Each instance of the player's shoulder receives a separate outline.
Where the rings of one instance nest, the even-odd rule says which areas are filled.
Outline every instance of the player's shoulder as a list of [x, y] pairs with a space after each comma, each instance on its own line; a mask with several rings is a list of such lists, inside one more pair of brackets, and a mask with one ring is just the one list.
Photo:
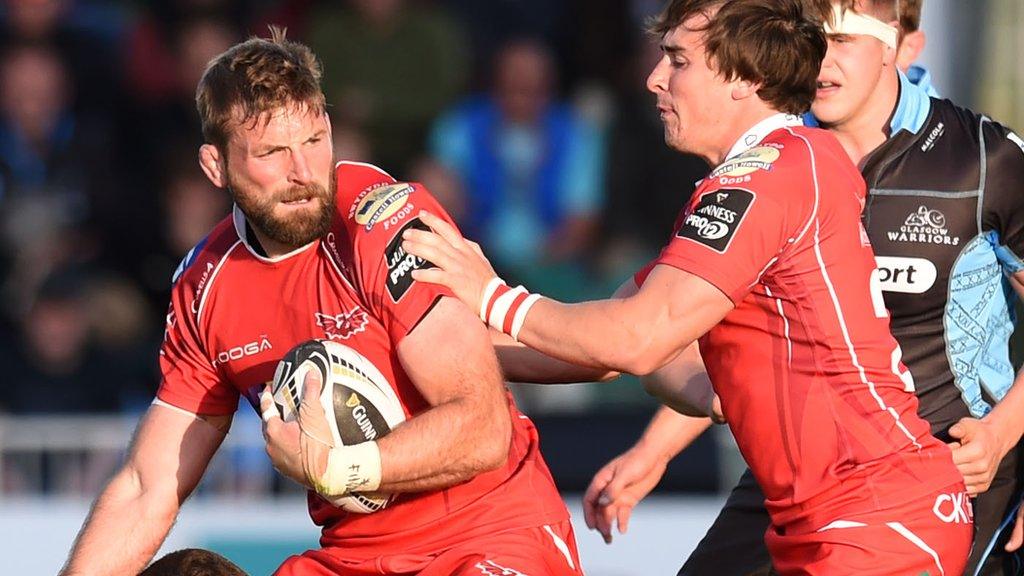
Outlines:
[[175, 287], [180, 285], [195, 286], [207, 281], [214, 269], [218, 267], [241, 241], [234, 223], [233, 215], [228, 215], [215, 226], [208, 235], [187, 252], [174, 272], [171, 281]]
[[368, 164], [349, 162], [339, 162], [336, 169], [338, 197], [338, 209], [353, 241], [358, 242], [363, 238], [391, 237], [396, 229], [402, 228], [416, 217], [420, 210], [441, 211], [439, 204], [422, 184], [400, 181], [378, 167]]
[[751, 186], [770, 189], [782, 186], [788, 188], [799, 183], [810, 183], [814, 173], [814, 164], [819, 164], [823, 161], [827, 164], [834, 162], [838, 144], [826, 131], [808, 127], [795, 126], [781, 128], [772, 132], [756, 145], [734, 156], [712, 171], [708, 178], [713, 187]]

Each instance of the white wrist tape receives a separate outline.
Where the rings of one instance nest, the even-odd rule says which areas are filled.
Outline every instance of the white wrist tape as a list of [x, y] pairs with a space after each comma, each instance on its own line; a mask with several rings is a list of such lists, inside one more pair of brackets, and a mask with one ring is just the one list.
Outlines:
[[379, 448], [376, 442], [371, 441], [349, 446], [343, 446], [332, 448], [329, 453], [326, 471], [317, 483], [316, 490], [320, 494], [331, 497], [343, 496], [353, 492], [369, 492], [377, 490], [381, 484], [382, 468]]
[[526, 299], [519, 307], [515, 313], [511, 328], [510, 335], [512, 338], [518, 342], [518, 335], [525, 321], [528, 312], [536, 302], [540, 300], [541, 296], [538, 294], [530, 294]]
[[849, 10], [843, 10], [837, 3], [833, 8], [833, 24], [826, 23], [823, 30], [828, 34], [868, 35], [876, 38], [894, 49], [898, 47], [898, 29], [870, 16]]
[[518, 341], [518, 335], [522, 328], [529, 309], [540, 299], [540, 295], [530, 294], [522, 285], [512, 288], [506, 285], [504, 281], [496, 277], [490, 280], [484, 290], [479, 312], [480, 318], [491, 327], [511, 336]]
[[505, 285], [505, 283], [501, 278], [497, 277], [492, 278], [485, 287], [480, 305], [479, 316], [486, 324], [488, 321], [488, 313], [487, 308], [496, 290], [501, 286]]

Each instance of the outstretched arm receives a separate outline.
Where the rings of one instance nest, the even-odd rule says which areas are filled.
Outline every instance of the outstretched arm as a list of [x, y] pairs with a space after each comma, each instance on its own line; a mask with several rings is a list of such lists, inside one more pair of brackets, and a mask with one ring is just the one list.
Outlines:
[[62, 575], [75, 576], [117, 574], [137, 574], [155, 554], [171, 528], [180, 506], [196, 486], [230, 426], [231, 416], [205, 417], [192, 415], [172, 407], [156, 404], [147, 411], [137, 430], [126, 462], [109, 483], [96, 501], [76, 540]]
[[[627, 298], [571, 304], [565, 304], [542, 298], [527, 313], [518, 332], [518, 340], [543, 353], [563, 361], [602, 370], [622, 371], [640, 375], [648, 374], [670, 361], [687, 346], [721, 320], [733, 307], [732, 301], [712, 284], [696, 276], [669, 266], [659, 265], [652, 272], [636, 294]], [[407, 229], [403, 248], [435, 264], [438, 268], [418, 270], [413, 273], [416, 280], [445, 285], [473, 310], [480, 310], [485, 297], [485, 289], [495, 275], [487, 260], [469, 245], [452, 226], [428, 213], [421, 213], [420, 217], [435, 233]]]

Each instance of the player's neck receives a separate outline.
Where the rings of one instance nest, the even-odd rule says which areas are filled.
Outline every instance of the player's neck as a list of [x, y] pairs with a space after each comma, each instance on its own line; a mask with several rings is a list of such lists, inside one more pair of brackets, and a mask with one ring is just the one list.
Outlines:
[[885, 75], [870, 97], [859, 110], [848, 119], [836, 124], [827, 126], [843, 147], [854, 164], [860, 167], [864, 159], [887, 140], [889, 136], [889, 124], [898, 104], [899, 94], [899, 81], [896, 73]]
[[780, 113], [758, 101], [758, 105], [749, 106], [734, 117], [727, 130], [723, 130], [722, 135], [713, 149], [700, 155], [713, 167], [718, 166], [727, 159], [730, 153], [741, 137], [759, 123], [768, 118]]

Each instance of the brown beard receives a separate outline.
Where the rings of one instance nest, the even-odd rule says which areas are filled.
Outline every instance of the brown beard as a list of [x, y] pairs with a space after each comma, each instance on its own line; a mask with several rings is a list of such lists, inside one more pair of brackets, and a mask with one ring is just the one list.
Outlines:
[[[296, 186], [262, 200], [255, 198], [255, 194], [249, 193], [243, 188], [228, 182], [228, 191], [251, 225], [272, 240], [292, 248], [298, 248], [326, 235], [329, 230], [335, 211], [335, 198], [336, 186], [333, 176], [327, 188], [314, 183], [304, 186]], [[274, 209], [278, 203], [308, 197], [311, 202], [318, 200], [319, 210], [312, 212], [294, 214], [290, 217], [280, 218], [273, 216]]]

